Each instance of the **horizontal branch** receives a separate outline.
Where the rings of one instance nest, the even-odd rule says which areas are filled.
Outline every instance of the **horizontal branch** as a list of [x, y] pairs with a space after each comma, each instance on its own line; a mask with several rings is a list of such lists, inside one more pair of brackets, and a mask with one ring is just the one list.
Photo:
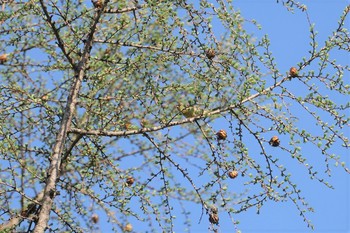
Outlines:
[[291, 77], [287, 76], [277, 83], [267, 88], [260, 92], [254, 94], [248, 97], [242, 101], [223, 108], [219, 107], [205, 112], [197, 116], [178, 121], [172, 122], [159, 126], [148, 128], [143, 128], [135, 130], [120, 131], [96, 130], [87, 130], [75, 128], [71, 128], [68, 133], [72, 133], [84, 135], [106, 136], [110, 137], [115, 136], [126, 136], [139, 134], [143, 134], [147, 132], [152, 132], [157, 131], [174, 126], [188, 123], [211, 116], [215, 115], [232, 110], [243, 104], [268, 92], [279, 86], [286, 81]]
[[[102, 40], [94, 40], [94, 42], [99, 43], [111, 44], [116, 45], [128, 47], [130, 47], [142, 49], [148, 49], [158, 51], [165, 52], [178, 55], [201, 56], [199, 55], [201, 54], [197, 54], [192, 51], [187, 51], [189, 52], [183, 51], [177, 51], [165, 48], [163, 46], [161, 47], [148, 45], [144, 45], [130, 42], [110, 41]], [[205, 57], [204, 54], [203, 57]]]
[[130, 7], [121, 9], [105, 9], [104, 12], [105, 13], [115, 14], [129, 12], [137, 10], [142, 8], [146, 5], [138, 5], [134, 7]]

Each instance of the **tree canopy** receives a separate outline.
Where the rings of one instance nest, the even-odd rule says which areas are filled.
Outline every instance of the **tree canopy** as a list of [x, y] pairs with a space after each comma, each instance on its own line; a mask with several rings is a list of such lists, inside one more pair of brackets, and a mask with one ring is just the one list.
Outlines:
[[[350, 173], [338, 149], [349, 150], [349, 95], [349, 66], [336, 61], [334, 53], [349, 53], [349, 33], [345, 25], [350, 6], [344, 9], [334, 30], [325, 41], [319, 41], [306, 6], [292, 0], [276, 2], [290, 10], [304, 13], [309, 27], [310, 48], [289, 70], [281, 70], [275, 60], [268, 34], [258, 38], [247, 26], [259, 27], [258, 23], [246, 19], [230, 0], [173, 1], [163, 0], [127, 1], [123, 0], [69, 1], [12, 1], [2, 1], [0, 40], [0, 195], [0, 230], [10, 232], [14, 230], [28, 232], [86, 232], [94, 230], [98, 221], [108, 224], [114, 232], [130, 232], [137, 227], [129, 223], [131, 219], [138, 221], [143, 228], [153, 232], [172, 232], [178, 223], [189, 229], [192, 221], [205, 224], [215, 233], [220, 227], [220, 221], [232, 221], [233, 229], [239, 230], [235, 216], [241, 212], [251, 208], [260, 209], [268, 201], [294, 203], [304, 221], [312, 228], [306, 212], [312, 211], [293, 177], [293, 172], [285, 164], [295, 161], [310, 178], [332, 187], [327, 181], [335, 164]], [[201, 219], [191, 219], [191, 208], [198, 208], [201, 212]], [[307, 145], [314, 149], [317, 159], [304, 153], [303, 148]], [[242, 189], [233, 189], [232, 182], [236, 183]], [[322, 169], [313, 163], [324, 163]]]

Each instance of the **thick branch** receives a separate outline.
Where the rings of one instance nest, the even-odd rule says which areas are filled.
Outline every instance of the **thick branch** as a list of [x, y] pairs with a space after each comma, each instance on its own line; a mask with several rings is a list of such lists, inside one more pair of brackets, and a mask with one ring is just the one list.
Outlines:
[[[61, 156], [70, 125], [75, 111], [78, 94], [80, 89], [83, 78], [85, 74], [85, 66], [88, 60], [92, 45], [93, 41], [93, 37], [98, 23], [102, 13], [102, 10], [97, 12], [97, 13], [85, 44], [84, 51], [81, 58], [80, 62], [78, 63], [77, 70], [74, 82], [71, 87], [70, 93], [68, 97], [62, 121], [57, 135], [56, 140], [51, 157], [51, 161], [49, 169], [45, 187], [43, 200], [39, 215], [37, 224], [34, 230], [34, 233], [43, 233], [47, 226], [53, 202], [55, 195], [56, 183], [60, 175]], [[40, 2], [44, 12], [48, 15], [44, 2], [41, 0]], [[105, 5], [108, 4], [106, 0]]]

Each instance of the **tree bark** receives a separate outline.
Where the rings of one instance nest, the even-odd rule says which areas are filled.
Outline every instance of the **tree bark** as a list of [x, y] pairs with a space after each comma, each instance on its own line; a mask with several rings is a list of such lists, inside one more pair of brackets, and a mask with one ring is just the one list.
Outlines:
[[[85, 42], [83, 53], [79, 62], [73, 69], [75, 70], [75, 77], [67, 100], [67, 104], [65, 108], [62, 121], [60, 125], [59, 131], [56, 137], [56, 141], [54, 145], [49, 168], [41, 207], [38, 218], [38, 221], [34, 229], [34, 233], [43, 233], [47, 227], [53, 202], [55, 197], [57, 181], [60, 176], [60, 168], [62, 160], [62, 153], [72, 120], [75, 112], [78, 95], [85, 72], [86, 65], [89, 59], [89, 55], [92, 47], [94, 34], [98, 23], [103, 11], [104, 6], [108, 3], [106, 0], [104, 5], [101, 9], [97, 11], [89, 33]], [[54, 25], [51, 21], [43, 1], [41, 1], [43, 9], [56, 36], [58, 41], [60, 42], [59, 33], [54, 27]], [[64, 46], [60, 45], [61, 49], [65, 54]], [[67, 58], [70, 63], [73, 59]]]
[[34, 233], [41, 233], [45, 231], [49, 219], [50, 213], [55, 195], [56, 191], [56, 187], [57, 181], [60, 176], [60, 172], [61, 156], [67, 135], [68, 130], [71, 124], [72, 118], [74, 114], [76, 106], [76, 103], [82, 80], [85, 72], [81, 70], [75, 80], [72, 86], [70, 94], [68, 98], [62, 121], [60, 127], [59, 131], [56, 138], [56, 142], [53, 149], [50, 166], [48, 172], [48, 176], [46, 181], [46, 185], [44, 191], [44, 196], [42, 201], [42, 205], [39, 213], [38, 220], [37, 224], [34, 230]]

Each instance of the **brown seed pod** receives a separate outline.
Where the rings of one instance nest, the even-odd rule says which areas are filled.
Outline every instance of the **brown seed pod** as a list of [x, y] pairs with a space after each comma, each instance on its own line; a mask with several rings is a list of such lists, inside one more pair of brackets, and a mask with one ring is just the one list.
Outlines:
[[94, 224], [98, 223], [99, 219], [99, 217], [96, 213], [91, 216], [91, 220]]
[[216, 54], [215, 50], [211, 48], [212, 49], [208, 49], [206, 52], [206, 54], [207, 58], [211, 60], [212, 59], [216, 56]]
[[133, 228], [133, 226], [129, 223], [124, 226], [124, 231], [129, 232], [131, 232]]
[[298, 75], [298, 71], [296, 67], [291, 67], [290, 70], [289, 75], [292, 77], [297, 77]]
[[228, 176], [232, 179], [236, 178], [238, 175], [238, 171], [234, 170], [233, 170], [229, 172], [228, 171]]
[[218, 215], [214, 213], [210, 213], [209, 216], [209, 221], [210, 223], [218, 225], [219, 221], [219, 219]]
[[280, 145], [280, 141], [278, 137], [276, 136], [274, 136], [270, 139], [269, 144], [274, 147], [278, 147]]
[[225, 140], [227, 138], [227, 134], [225, 130], [220, 130], [216, 133], [218, 140]]
[[1, 54], [0, 57], [0, 64], [4, 64], [7, 60], [7, 54]]
[[218, 213], [218, 209], [214, 204], [211, 208], [212, 213], [217, 214]]
[[93, 4], [95, 8], [102, 8], [103, 4], [103, 1], [101, 0], [95, 0], [97, 1], [92, 1]]
[[133, 177], [132, 176], [128, 176], [130, 177], [127, 177], [126, 182], [127, 185], [129, 186], [133, 185], [134, 181], [135, 181]]
[[44, 94], [41, 98], [42, 101], [47, 101], [48, 99], [48, 95], [46, 94]]

